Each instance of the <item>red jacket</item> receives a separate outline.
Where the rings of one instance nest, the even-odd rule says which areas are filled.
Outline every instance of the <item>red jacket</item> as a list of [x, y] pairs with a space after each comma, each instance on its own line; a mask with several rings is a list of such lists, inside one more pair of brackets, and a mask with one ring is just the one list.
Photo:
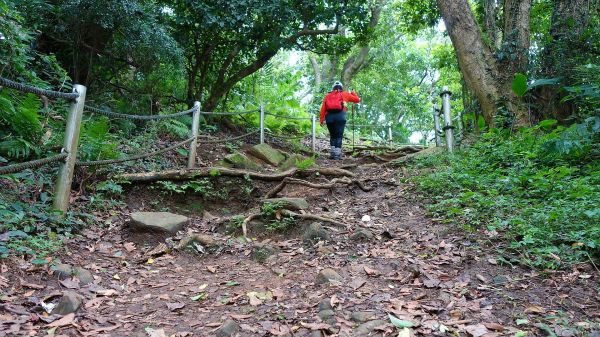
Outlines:
[[[343, 101], [345, 102], [360, 103], [360, 99], [354, 91], [352, 92], [342, 92]], [[327, 113], [325, 106], [325, 99], [324, 97], [320, 112], [320, 123], [323, 124], [325, 120]], [[344, 106], [344, 110], [347, 110], [346, 106], [345, 108]]]

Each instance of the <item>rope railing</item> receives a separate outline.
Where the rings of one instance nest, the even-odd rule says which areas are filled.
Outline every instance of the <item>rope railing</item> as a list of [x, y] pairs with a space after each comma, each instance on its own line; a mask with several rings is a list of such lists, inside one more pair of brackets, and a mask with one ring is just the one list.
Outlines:
[[312, 118], [310, 117], [297, 117], [281, 115], [268, 112], [264, 112], [265, 115], [267, 115], [279, 118], [293, 120], [312, 120]]
[[1, 77], [0, 78], [0, 86], [9, 88], [17, 90], [22, 92], [31, 93], [35, 94], [39, 96], [44, 96], [50, 98], [58, 98], [70, 100], [74, 100], [79, 97], [79, 93], [76, 92], [68, 93], [56, 91], [44, 89], [20, 83]]
[[57, 155], [41, 159], [25, 162], [20, 163], [2, 167], [0, 167], [0, 175], [17, 173], [18, 172], [28, 169], [38, 168], [44, 165], [64, 160], [68, 155], [67, 153], [62, 153]]
[[140, 120], [154, 120], [167, 119], [179, 117], [187, 115], [196, 111], [197, 107], [195, 106], [190, 109], [175, 113], [171, 114], [161, 115], [141, 115], [127, 114], [119, 113], [88, 106], [84, 106], [84, 111], [100, 114], [109, 117], [125, 119]]
[[171, 151], [180, 147], [188, 144], [193, 141], [196, 137], [191, 137], [189, 138], [166, 148], [161, 149], [150, 153], [131, 156], [126, 158], [114, 159], [103, 160], [89, 161], [83, 162], [78, 160], [75, 165], [80, 167], [93, 166], [97, 166], [114, 164], [126, 162], [139, 160], [154, 156]]
[[225, 143], [245, 138], [252, 135], [256, 134], [260, 132], [260, 130], [256, 130], [239, 136], [225, 139], [209, 140], [210, 141], [198, 140], [199, 145], [200, 144], [210, 144]]
[[207, 115], [223, 116], [238, 115], [248, 114], [252, 113], [256, 113], [260, 111], [259, 109], [256, 109], [252, 110], [243, 111], [235, 112], [216, 112], [200, 111], [200, 114]]

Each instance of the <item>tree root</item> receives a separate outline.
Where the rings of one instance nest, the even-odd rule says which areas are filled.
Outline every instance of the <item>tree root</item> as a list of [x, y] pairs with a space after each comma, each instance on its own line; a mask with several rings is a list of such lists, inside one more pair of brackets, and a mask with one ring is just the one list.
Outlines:
[[280, 214], [294, 217], [305, 220], [313, 220], [331, 223], [332, 224], [346, 228], [350, 227], [346, 224], [342, 222], [330, 218], [308, 213], [297, 213], [287, 210], [282, 210]]
[[252, 179], [268, 181], [280, 181], [288, 177], [297, 175], [306, 176], [317, 173], [321, 175], [330, 176], [355, 177], [355, 174], [347, 170], [336, 168], [325, 168], [303, 169], [293, 168], [284, 172], [271, 174], [253, 171], [220, 167], [203, 167], [205, 168], [173, 170], [158, 172], [132, 173], [116, 175], [114, 178], [118, 180], [123, 180], [133, 182], [152, 182], [162, 180], [188, 180], [201, 177], [227, 176], [232, 177], [248, 177]]
[[275, 197], [278, 193], [282, 191], [288, 184], [300, 185], [312, 188], [319, 189], [332, 189], [338, 184], [350, 185], [354, 184], [358, 186], [362, 191], [369, 192], [374, 188], [365, 186], [363, 181], [357, 180], [352, 180], [347, 177], [340, 178], [336, 178], [332, 180], [325, 183], [313, 183], [308, 181], [290, 177], [285, 177], [283, 181], [272, 189], [266, 194], [264, 198], [266, 199]]

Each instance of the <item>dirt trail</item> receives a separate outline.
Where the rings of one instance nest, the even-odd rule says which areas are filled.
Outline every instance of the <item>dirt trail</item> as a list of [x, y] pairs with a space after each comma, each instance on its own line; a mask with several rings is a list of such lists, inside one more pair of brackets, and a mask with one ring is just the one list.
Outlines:
[[[171, 252], [148, 261], [143, 254], [147, 249], [126, 230], [124, 210], [105, 220], [107, 228], [86, 229], [81, 238], [71, 241], [60, 258], [64, 262], [90, 270], [96, 278], [92, 284], [84, 286], [69, 281], [60, 283], [56, 277], [42, 267], [12, 264], [4, 265], [0, 284], [3, 294], [0, 321], [4, 320], [2, 336], [12, 329], [19, 335], [45, 335], [48, 328], [42, 319], [51, 320], [39, 311], [39, 300], [54, 292], [72, 289], [84, 297], [82, 306], [73, 319], [57, 329], [56, 334], [72, 336], [399, 336], [498, 336], [519, 336], [521, 331], [528, 332], [527, 336], [546, 336], [546, 327], [558, 336], [593, 335], [588, 328], [600, 317], [596, 276], [579, 270], [542, 276], [519, 267], [501, 266], [497, 261], [493, 233], [467, 233], [452, 225], [440, 224], [429, 218], [420, 202], [413, 197], [410, 186], [402, 183], [397, 169], [373, 165], [360, 165], [352, 169], [360, 178], [373, 178], [374, 189], [368, 193], [352, 187], [342, 187], [331, 190], [315, 190], [300, 186], [288, 186], [280, 195], [303, 197], [309, 201], [311, 213], [329, 216], [348, 224], [347, 228], [322, 224], [330, 237], [313, 245], [303, 242], [302, 235], [311, 222], [303, 221], [287, 232], [268, 233], [249, 230], [258, 241], [249, 243], [214, 226], [215, 221], [195, 214], [188, 229], [215, 236], [220, 248], [205, 255], [188, 252]], [[257, 200], [236, 201], [229, 204], [206, 204], [206, 211], [217, 218], [257, 205]], [[318, 273], [329, 267], [339, 275], [329, 275], [330, 282], [319, 283]], [[257, 242], [278, 252], [257, 257]], [[263, 183], [253, 193], [260, 196], [276, 183]], [[390, 323], [389, 313], [401, 320], [406, 329], [399, 329]], [[133, 208], [149, 207], [143, 202], [138, 202]], [[352, 164], [355, 160], [349, 159], [342, 164]], [[324, 159], [321, 165], [333, 165]], [[587, 327], [586, 333], [575, 331]]]

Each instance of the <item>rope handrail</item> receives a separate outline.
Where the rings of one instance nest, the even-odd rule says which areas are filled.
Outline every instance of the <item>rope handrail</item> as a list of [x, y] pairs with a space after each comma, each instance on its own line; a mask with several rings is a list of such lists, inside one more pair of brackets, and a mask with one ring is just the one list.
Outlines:
[[264, 112], [265, 115], [269, 115], [275, 117], [286, 119], [295, 120], [312, 120], [312, 118], [310, 117], [297, 117], [280, 115], [268, 112]]
[[150, 153], [138, 155], [131, 156], [126, 158], [116, 159], [103, 160], [89, 161], [85, 162], [79, 161], [76, 162], [76, 166], [97, 166], [106, 165], [138, 160], [143, 159], [154, 156], [171, 151], [182, 146], [187, 144], [193, 141], [195, 137], [191, 137], [189, 138], [166, 148], [161, 149]]
[[20, 83], [7, 79], [3, 77], [0, 77], [0, 86], [6, 87], [17, 90], [22, 92], [31, 93], [41, 96], [44, 96], [50, 98], [60, 98], [70, 100], [74, 100], [79, 97], [79, 93], [76, 92], [68, 93], [56, 91], [44, 89]]
[[69, 155], [66, 153], [62, 153], [57, 155], [41, 159], [16, 164], [2, 167], [0, 167], [0, 175], [16, 173], [28, 169], [33, 168], [37, 168], [47, 164], [60, 161], [66, 158]]
[[272, 132], [266, 132], [267, 135], [271, 137], [279, 139], [294, 140], [303, 139], [307, 137], [307, 135], [299, 136], [292, 136], [294, 137], [288, 136], [283, 136], [277, 135]]
[[256, 130], [239, 136], [225, 139], [221, 139], [206, 141], [199, 140], [198, 143], [201, 144], [208, 144], [223, 143], [238, 140], [252, 135], [260, 132], [260, 130]]
[[197, 107], [193, 107], [190, 109], [175, 113], [171, 114], [163, 115], [138, 115], [118, 113], [84, 105], [84, 111], [96, 113], [109, 117], [128, 119], [139, 120], [158, 120], [163, 119], [174, 118], [182, 116], [187, 115], [196, 111]]
[[252, 110], [243, 111], [235, 112], [216, 112], [200, 111], [200, 114], [209, 115], [219, 115], [223, 116], [228, 115], [238, 115], [254, 113], [261, 111], [258, 109], [254, 109]]

